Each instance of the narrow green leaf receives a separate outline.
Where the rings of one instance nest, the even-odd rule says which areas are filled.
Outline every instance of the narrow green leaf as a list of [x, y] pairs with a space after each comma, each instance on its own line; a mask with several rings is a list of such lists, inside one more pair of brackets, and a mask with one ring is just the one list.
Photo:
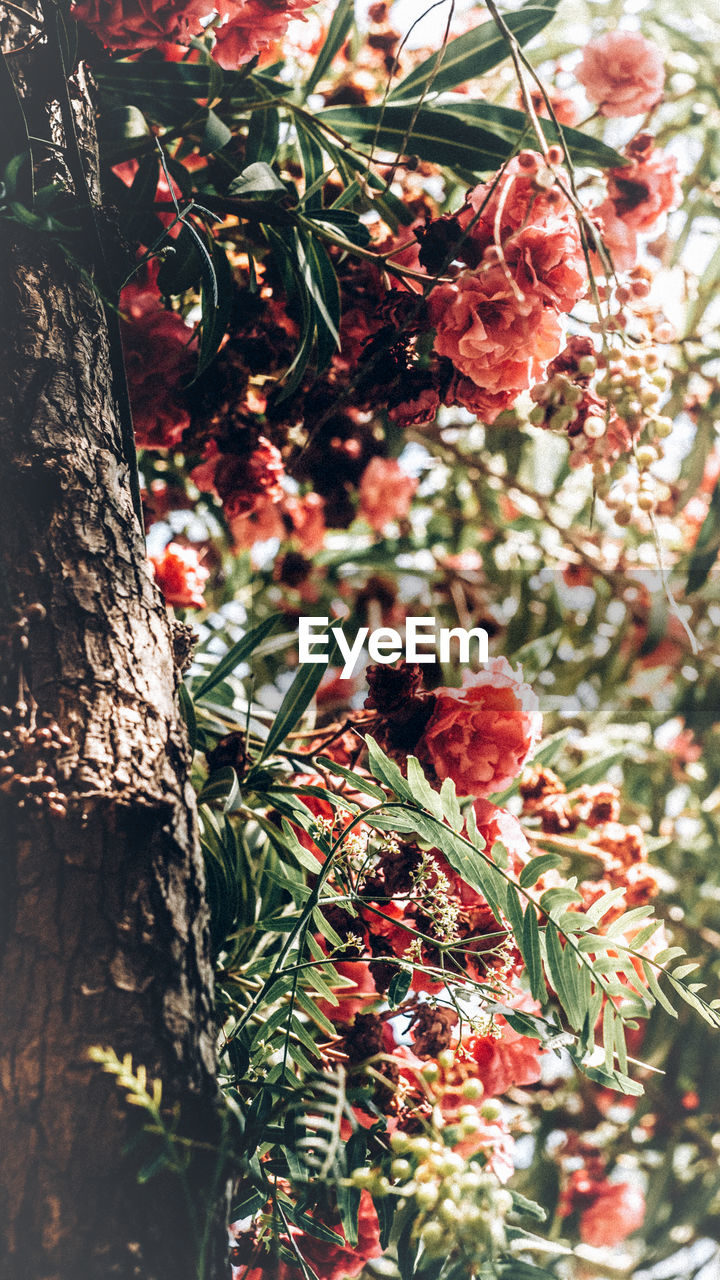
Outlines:
[[305, 663], [300, 666], [282, 702], [257, 762], [260, 763], [269, 757], [273, 752], [297, 726], [314, 697], [327, 669], [325, 663]]
[[524, 866], [519, 876], [519, 884], [524, 888], [528, 888], [534, 885], [546, 871], [553, 869], [561, 865], [563, 861], [562, 857], [556, 854], [549, 853], [537, 856]]
[[203, 267], [203, 279], [201, 297], [201, 338], [198, 356], [198, 362], [193, 381], [209, 366], [219, 349], [226, 332], [230, 317], [234, 292], [233, 274], [225, 250], [215, 238], [211, 236], [209, 257], [205, 258], [201, 252]]
[[239, 666], [250, 658], [257, 647], [274, 628], [282, 616], [279, 613], [267, 618], [250, 630], [234, 645], [228, 651], [207, 676], [200, 680], [197, 684], [193, 683], [193, 697], [196, 703], [218, 685]]
[[305, 94], [309, 95], [328, 72], [333, 60], [347, 38], [353, 25], [355, 16], [354, 5], [354, 0], [340, 0], [336, 6], [324, 40], [316, 61], [305, 84]]
[[246, 141], [245, 152], [245, 159], [248, 165], [258, 162], [263, 162], [269, 165], [274, 158], [278, 147], [280, 127], [279, 113], [276, 107], [256, 111], [251, 114]]
[[442, 783], [440, 796], [445, 815], [452, 829], [457, 832], [461, 831], [463, 824], [463, 816], [459, 805], [454, 781], [448, 777]]
[[388, 989], [387, 998], [388, 1005], [391, 1009], [395, 1009], [402, 1004], [407, 995], [411, 985], [412, 979], [412, 970], [405, 968], [398, 971], [392, 978]]
[[440, 796], [432, 788], [427, 780], [420, 764], [416, 757], [409, 756], [407, 762], [407, 782], [414, 796], [416, 803], [426, 809], [435, 817], [442, 822], [445, 816], [443, 804]]
[[[390, 100], [405, 101], [423, 96], [427, 91], [438, 92], [450, 89], [485, 74], [510, 54], [506, 37], [499, 31], [494, 21], [488, 21], [455, 38], [446, 45], [440, 58], [436, 52], [414, 69], [389, 95]], [[521, 45], [525, 44], [542, 30], [556, 14], [553, 8], [529, 7], [505, 16], [505, 21]]]
[[641, 964], [647, 984], [652, 994], [656, 1000], [668, 1014], [677, 1020], [678, 1015], [677, 1012], [660, 986], [653, 966], [648, 960], [642, 959]]
[[396, 763], [389, 758], [370, 735], [366, 735], [365, 740], [368, 746], [369, 766], [373, 776], [383, 783], [399, 798], [413, 803], [414, 799], [412, 790]]
[[529, 903], [525, 911], [522, 941], [522, 952], [533, 997], [543, 1005], [547, 1000], [547, 994], [541, 958], [540, 937], [538, 923], [534, 905]]
[[380, 802], [386, 801], [386, 794], [378, 786], [356, 773], [340, 765], [329, 757], [321, 755], [316, 757], [318, 764], [329, 769], [333, 773], [342, 777], [350, 783], [354, 789], [367, 795]]

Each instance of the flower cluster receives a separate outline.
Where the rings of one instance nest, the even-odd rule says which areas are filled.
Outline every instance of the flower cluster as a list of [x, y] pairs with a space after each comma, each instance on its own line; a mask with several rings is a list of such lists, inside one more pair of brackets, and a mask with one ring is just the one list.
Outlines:
[[506, 659], [498, 657], [476, 674], [466, 674], [461, 688], [437, 688], [430, 692], [422, 687], [420, 667], [404, 664], [391, 668], [373, 667], [366, 672], [370, 690], [365, 706], [376, 713], [375, 732], [385, 749], [401, 760], [414, 753], [439, 781], [451, 778], [461, 795], [484, 797], [504, 789], [517, 775], [532, 753], [542, 731], [538, 699], [519, 671], [513, 671]]
[[[188, 44], [201, 33], [214, 12], [206, 0], [156, 0], [148, 5], [135, 0], [76, 0], [72, 8], [73, 16], [87, 27], [112, 51], [139, 51], [153, 48], [159, 44]], [[221, 66], [234, 69], [266, 50], [284, 35], [290, 21], [302, 17], [309, 6], [308, 0], [231, 0], [230, 4], [222, 8], [218, 17], [216, 56]]]
[[541, 376], [547, 362], [558, 352], [561, 340], [560, 316], [570, 310], [587, 289], [587, 276], [578, 220], [571, 204], [556, 181], [556, 170], [564, 158], [561, 148], [550, 147], [545, 157], [527, 150], [511, 161], [495, 181], [473, 188], [458, 216], [430, 220], [418, 232], [420, 264], [429, 274], [444, 270], [451, 274], [447, 282], [437, 283], [429, 294], [427, 322], [434, 330], [434, 350], [441, 359], [433, 371], [434, 400], [427, 386], [409, 401], [415, 420], [434, 418], [439, 402], [462, 405], [490, 424]]
[[164, 307], [158, 289], [151, 281], [129, 284], [121, 294], [120, 304], [125, 365], [131, 399], [136, 441], [140, 448], [171, 448], [178, 445], [190, 423], [190, 414], [182, 388], [193, 372], [193, 333], [179, 314]]

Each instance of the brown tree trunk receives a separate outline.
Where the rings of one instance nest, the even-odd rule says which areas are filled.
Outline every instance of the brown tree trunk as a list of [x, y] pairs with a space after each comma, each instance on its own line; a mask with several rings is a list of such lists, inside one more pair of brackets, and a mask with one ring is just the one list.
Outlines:
[[[186, 737], [178, 709], [172, 625], [146, 568], [143, 535], [133, 507], [105, 309], [91, 280], [51, 238], [5, 223], [0, 251], [0, 340], [4, 364], [0, 385], [0, 667], [5, 711], [0, 712], [0, 820], [4, 837], [0, 865], [0, 1274], [4, 1280], [94, 1280], [131, 1277], [156, 1280], [197, 1280], [198, 1238], [216, 1162], [211, 1150], [189, 1166], [196, 1196], [186, 1197], [181, 1179], [164, 1169], [144, 1187], [136, 1181], [137, 1164], [162, 1151], [158, 1141], [147, 1137], [126, 1156], [122, 1149], [145, 1116], [126, 1102], [115, 1081], [87, 1059], [90, 1046], [108, 1046], [162, 1080], [164, 1104], [178, 1107], [181, 1131], [211, 1145], [219, 1132], [211, 976], [202, 865], [197, 843]], [[17, 76], [33, 133], [45, 126], [63, 143], [61, 113], [49, 94], [42, 42], [32, 54], [36, 78]], [[224, 1275], [222, 1177], [210, 1213], [205, 1277]], [[85, 161], [94, 149], [86, 85], [81, 71], [71, 87]]]

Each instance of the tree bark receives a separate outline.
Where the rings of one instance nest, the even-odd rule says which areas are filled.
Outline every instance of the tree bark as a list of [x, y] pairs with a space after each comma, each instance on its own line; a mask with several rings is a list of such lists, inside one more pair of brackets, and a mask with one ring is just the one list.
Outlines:
[[[123, 1149], [145, 1117], [87, 1056], [92, 1045], [108, 1046], [162, 1080], [164, 1105], [178, 1108], [180, 1131], [210, 1146], [217, 1141], [219, 1108], [215, 1069], [212, 982], [202, 864], [197, 840], [187, 741], [178, 707], [172, 624], [146, 567], [144, 538], [133, 507], [105, 307], [91, 280], [53, 240], [5, 223], [0, 251], [0, 336], [4, 364], [0, 390], [0, 661], [5, 709], [0, 712], [0, 820], [5, 837], [0, 866], [0, 1133], [0, 1275], [4, 1280], [197, 1279], [199, 1225], [193, 1223], [181, 1180], [166, 1170], [139, 1187], [137, 1165], [162, 1147], [146, 1135], [128, 1156]], [[41, 78], [47, 49], [42, 41], [32, 55], [33, 73], [15, 75], [33, 132], [45, 125], [63, 145], [61, 112]], [[211, 1225], [203, 1275], [224, 1275], [223, 1178], [208, 1211]], [[92, 162], [94, 144], [86, 81], [81, 69], [70, 86], [83, 157]], [[200, 1220], [217, 1161], [211, 1149], [189, 1166]]]

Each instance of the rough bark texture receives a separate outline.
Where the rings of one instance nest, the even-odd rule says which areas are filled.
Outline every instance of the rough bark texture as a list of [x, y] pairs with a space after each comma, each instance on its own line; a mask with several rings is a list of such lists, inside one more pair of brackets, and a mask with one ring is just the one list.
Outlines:
[[[180, 1106], [183, 1130], [211, 1143], [218, 1136], [212, 990], [201, 860], [197, 844], [186, 740], [177, 705], [172, 625], [146, 568], [143, 536], [133, 510], [112, 375], [106, 315], [97, 294], [59, 246], [5, 226], [0, 247], [0, 348], [4, 354], [0, 394], [0, 668], [8, 712], [0, 726], [0, 819], [4, 835], [0, 872], [0, 1276], [5, 1280], [196, 1279], [196, 1243], [180, 1181], [166, 1173], [139, 1189], [134, 1166], [153, 1146], [123, 1157], [122, 1148], [140, 1119], [113, 1082], [86, 1058], [90, 1045], [110, 1046], [163, 1080], [165, 1099]], [[221, 1210], [218, 1205], [205, 1275], [223, 1275]], [[33, 128], [59, 129], [55, 106], [28, 97]], [[87, 89], [81, 73], [73, 87], [78, 119], [88, 121]], [[36, 785], [37, 802], [18, 807], [28, 791], [22, 780], [37, 774], [56, 779]], [[190, 1172], [209, 1186], [214, 1156]], [[65, 739], [52, 755], [53, 721]]]

